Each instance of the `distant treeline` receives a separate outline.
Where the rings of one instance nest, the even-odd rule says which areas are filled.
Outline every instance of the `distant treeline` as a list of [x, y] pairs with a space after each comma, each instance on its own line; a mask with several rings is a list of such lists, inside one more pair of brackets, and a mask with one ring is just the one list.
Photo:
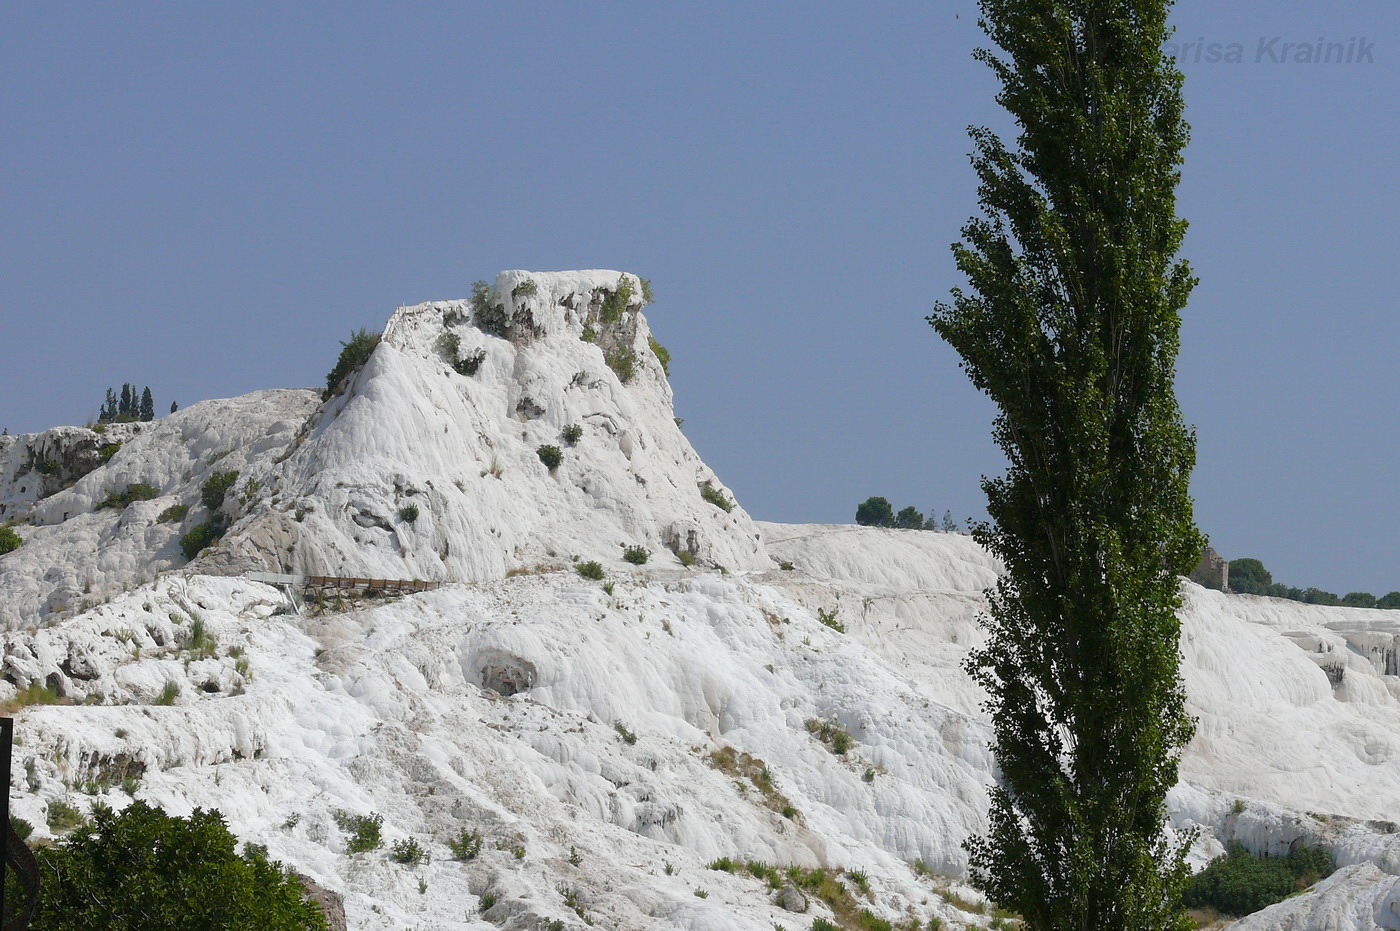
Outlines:
[[857, 524], [864, 526], [874, 526], [904, 529], [943, 530], [949, 532], [956, 532], [958, 527], [950, 511], [946, 511], [940, 524], [932, 511], [927, 519], [917, 508], [910, 506], [903, 508], [896, 513], [887, 498], [875, 496], [869, 498], [857, 507], [855, 516]]
[[1229, 588], [1231, 592], [1279, 597], [1310, 604], [1370, 608], [1400, 609], [1400, 591], [1393, 591], [1379, 598], [1369, 592], [1351, 592], [1341, 596], [1334, 593], [1311, 587], [1303, 589], [1274, 582], [1271, 574], [1257, 558], [1241, 558], [1229, 560]]
[[119, 394], [109, 387], [98, 417], [98, 423], [111, 423], [146, 422], [155, 419], [153, 395], [148, 385], [138, 394], [136, 387], [129, 383], [124, 383]]

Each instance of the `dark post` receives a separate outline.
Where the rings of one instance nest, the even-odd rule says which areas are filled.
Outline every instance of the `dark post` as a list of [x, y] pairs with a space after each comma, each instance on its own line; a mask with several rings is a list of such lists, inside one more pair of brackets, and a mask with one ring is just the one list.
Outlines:
[[11, 763], [13, 728], [13, 719], [8, 717], [0, 717], [0, 923], [4, 922], [5, 908], [5, 880], [8, 863], [9, 807], [11, 776]]

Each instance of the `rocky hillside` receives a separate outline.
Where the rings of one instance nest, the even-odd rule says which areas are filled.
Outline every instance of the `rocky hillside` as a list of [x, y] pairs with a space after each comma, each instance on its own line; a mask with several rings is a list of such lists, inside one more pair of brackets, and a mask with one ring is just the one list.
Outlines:
[[[820, 916], [850, 928], [941, 919], [944, 927], [989, 927], [995, 918], [964, 883], [962, 841], [982, 826], [992, 766], [979, 692], [959, 664], [980, 636], [974, 619], [998, 565], [962, 534], [754, 523], [680, 433], [634, 277], [600, 272], [504, 273], [478, 298], [399, 309], [368, 361], [323, 402], [319, 390], [270, 391], [197, 405], [155, 422], [0, 438], [0, 520], [13, 520], [23, 545], [0, 559], [0, 701], [20, 703], [12, 808], [46, 834], [60, 807], [143, 798], [174, 813], [215, 806], [238, 833], [344, 898], [350, 928], [576, 928], [804, 931]], [[1239, 923], [1238, 928], [1400, 928], [1400, 682], [1395, 665], [1400, 614], [1222, 595], [1184, 583], [1186, 682], [1199, 727], [1171, 801], [1175, 829], [1201, 829], [1193, 859], [1201, 865], [1232, 840], [1274, 854], [1302, 841], [1332, 849], [1343, 869], [1312, 890]], [[248, 575], [257, 572], [442, 581], [440, 589], [399, 598], [301, 601]], [[203, 525], [223, 536], [189, 561], [179, 541]], [[236, 473], [221, 504], [203, 493], [212, 477]], [[351, 853], [376, 815], [383, 845]], [[584, 578], [577, 568], [593, 561], [604, 578]], [[551, 445], [561, 453], [553, 469], [540, 456]]]

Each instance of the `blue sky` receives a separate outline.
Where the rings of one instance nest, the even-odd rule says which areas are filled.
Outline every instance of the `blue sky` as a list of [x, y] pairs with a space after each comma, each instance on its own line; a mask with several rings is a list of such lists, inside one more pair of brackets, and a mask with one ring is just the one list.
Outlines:
[[[981, 41], [974, 3], [530, 2], [506, 3], [6, 3], [0, 13], [0, 390], [0, 424], [17, 433], [86, 420], [111, 384], [150, 384], [159, 408], [268, 387], [319, 385], [351, 328], [380, 325], [398, 304], [461, 296], [500, 269], [621, 268], [653, 279], [658, 299], [649, 318], [671, 355], [678, 410], [697, 449], [760, 519], [845, 522], [869, 494], [962, 517], [982, 512], [978, 477], [1002, 467], [988, 431], [992, 412], [922, 318], [959, 281], [947, 248], [976, 206], [965, 128], [973, 122], [1005, 127], [991, 78], [969, 55]], [[1400, 5], [1372, 0], [1343, 4], [1187, 0], [1175, 8], [1180, 40], [1241, 44], [1242, 61], [1183, 64], [1192, 134], [1179, 208], [1192, 225], [1185, 252], [1202, 280], [1185, 315], [1178, 395], [1200, 441], [1194, 487], [1199, 521], [1225, 556], [1258, 556], [1281, 581], [1339, 591], [1400, 589], [1400, 393], [1396, 242]], [[1325, 65], [1259, 60], [1259, 44], [1369, 41], [1372, 61]]]

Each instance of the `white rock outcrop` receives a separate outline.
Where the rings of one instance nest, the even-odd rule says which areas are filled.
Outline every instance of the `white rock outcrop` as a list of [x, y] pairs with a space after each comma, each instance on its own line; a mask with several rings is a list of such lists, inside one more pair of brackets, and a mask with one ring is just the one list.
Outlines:
[[[982, 828], [993, 767], [981, 694], [960, 663], [981, 637], [975, 618], [998, 564], [962, 534], [752, 522], [732, 497], [681, 434], [638, 300], [618, 309], [618, 271], [498, 275], [489, 332], [475, 325], [472, 302], [438, 302], [398, 310], [369, 361], [324, 403], [316, 390], [273, 391], [197, 405], [153, 423], [0, 438], [0, 502], [25, 542], [0, 560], [0, 702], [45, 685], [66, 702], [20, 710], [11, 806], [43, 834], [51, 802], [125, 804], [130, 793], [175, 812], [218, 807], [235, 830], [343, 899], [350, 928], [538, 928], [548, 926], [742, 931], [805, 927], [827, 910], [817, 897], [771, 889], [755, 877], [706, 868], [717, 858], [865, 871], [860, 906], [883, 918], [985, 928], [991, 919], [965, 910], [963, 839]], [[1318, 607], [1213, 592], [1185, 583], [1184, 674], [1198, 729], [1169, 802], [1175, 829], [1201, 829], [1192, 859], [1200, 865], [1233, 841], [1273, 854], [1303, 842], [1331, 848], [1343, 869], [1316, 888], [1240, 922], [1239, 928], [1400, 928], [1400, 682], [1392, 665], [1400, 612]], [[243, 577], [249, 570], [443, 581], [435, 592], [298, 611], [281, 590]], [[433, 860], [410, 868], [377, 851], [349, 856], [336, 813], [383, 814], [386, 844], [412, 837]], [[230, 524], [221, 542], [187, 565], [177, 539], [207, 518], [199, 490], [212, 473], [240, 472], [224, 506]], [[141, 481], [159, 490], [157, 499], [94, 511], [107, 493]], [[455, 861], [447, 843], [469, 830], [484, 840], [475, 860]], [[602, 563], [604, 582], [579, 577], [574, 560]], [[535, 451], [558, 445], [563, 462], [550, 471]], [[627, 545], [651, 551], [644, 566], [622, 560]], [[619, 349], [633, 353], [633, 377], [620, 379]], [[833, 728], [851, 735], [847, 753], [832, 752]], [[179, 521], [158, 518], [177, 503], [190, 509]], [[452, 366], [481, 352], [472, 375]], [[572, 447], [561, 437], [571, 423], [583, 431]], [[104, 463], [98, 449], [123, 441]]]

